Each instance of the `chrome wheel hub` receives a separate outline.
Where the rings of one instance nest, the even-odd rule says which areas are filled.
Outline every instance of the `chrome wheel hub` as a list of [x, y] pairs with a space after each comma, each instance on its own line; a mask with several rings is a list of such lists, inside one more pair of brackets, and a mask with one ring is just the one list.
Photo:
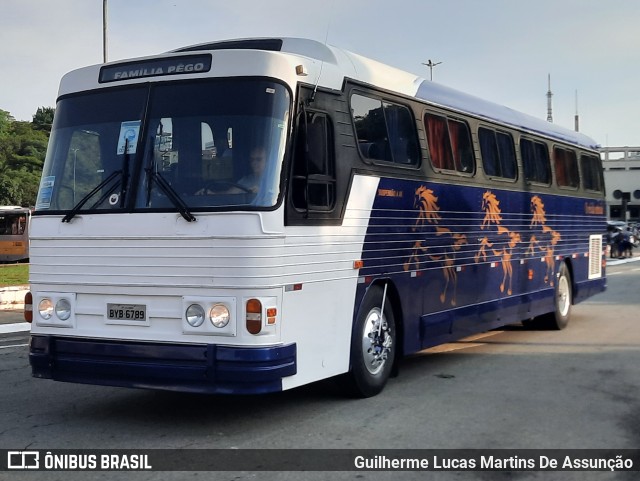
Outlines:
[[393, 342], [391, 333], [386, 319], [382, 316], [379, 308], [373, 308], [366, 317], [362, 338], [362, 350], [365, 367], [370, 373], [375, 375], [383, 369], [388, 359]]
[[557, 304], [560, 315], [566, 316], [569, 310], [570, 306], [570, 290], [567, 278], [568, 277], [562, 276], [558, 279]]

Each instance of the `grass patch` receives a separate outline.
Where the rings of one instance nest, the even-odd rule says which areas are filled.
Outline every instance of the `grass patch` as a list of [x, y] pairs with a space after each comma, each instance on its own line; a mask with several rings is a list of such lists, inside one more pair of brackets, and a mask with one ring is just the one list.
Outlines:
[[28, 284], [29, 268], [29, 264], [17, 264], [1, 265], [0, 263], [0, 287], [3, 287], [17, 285], [24, 285]]

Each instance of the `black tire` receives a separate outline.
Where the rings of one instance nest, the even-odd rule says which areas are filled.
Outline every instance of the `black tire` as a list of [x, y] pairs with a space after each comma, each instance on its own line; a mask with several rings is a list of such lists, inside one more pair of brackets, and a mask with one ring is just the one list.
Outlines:
[[572, 281], [570, 272], [565, 262], [562, 262], [559, 267], [558, 274], [556, 279], [555, 290], [554, 305], [555, 309], [553, 313], [549, 315], [549, 327], [553, 329], [560, 330], [566, 328], [570, 320], [571, 308], [573, 302], [572, 291]]
[[559, 266], [557, 275], [555, 277], [554, 308], [554, 312], [540, 316], [531, 320], [523, 322], [524, 327], [535, 329], [562, 330], [568, 326], [571, 313], [571, 307], [573, 302], [571, 274], [565, 262], [561, 262]]
[[392, 372], [396, 349], [396, 328], [392, 305], [387, 292], [382, 318], [380, 314], [380, 308], [382, 304], [383, 288], [374, 286], [369, 289], [360, 307], [354, 327], [351, 342], [350, 371], [340, 378], [340, 385], [352, 396], [364, 398], [374, 396], [383, 390]]

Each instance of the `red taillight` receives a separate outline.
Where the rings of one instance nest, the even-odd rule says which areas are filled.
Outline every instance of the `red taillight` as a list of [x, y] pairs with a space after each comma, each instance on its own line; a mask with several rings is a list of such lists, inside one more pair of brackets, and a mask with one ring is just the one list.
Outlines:
[[33, 300], [31, 292], [27, 292], [25, 296], [24, 305], [24, 317], [25, 321], [31, 323], [33, 319]]
[[261, 302], [257, 299], [249, 299], [246, 303], [246, 328], [248, 332], [255, 335], [261, 332], [262, 326], [262, 306]]

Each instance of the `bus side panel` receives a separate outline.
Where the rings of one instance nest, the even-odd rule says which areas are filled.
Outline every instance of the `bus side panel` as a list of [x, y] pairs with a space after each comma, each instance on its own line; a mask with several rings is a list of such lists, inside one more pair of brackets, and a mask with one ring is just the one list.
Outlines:
[[[570, 267], [578, 300], [603, 290], [605, 283], [603, 272], [589, 281], [589, 235], [600, 234], [605, 231], [604, 201], [567, 196], [503, 190], [470, 186], [392, 179], [381, 179], [371, 216], [364, 247], [362, 276], [369, 280], [382, 277], [391, 279], [399, 289], [404, 323], [404, 352], [408, 353], [484, 330], [533, 317], [553, 310], [555, 275], [560, 262], [565, 260]], [[367, 285], [360, 286], [356, 305], [360, 302]], [[602, 251], [596, 251], [596, 266], [601, 262]]]
[[297, 346], [297, 375], [282, 379], [283, 390], [347, 372], [349, 364], [352, 323], [348, 313], [352, 313], [358, 285], [358, 272], [353, 262], [361, 259], [361, 252], [367, 229], [367, 218], [376, 195], [379, 179], [375, 177], [355, 176], [352, 185], [342, 225], [307, 226], [287, 227], [287, 252], [309, 267], [295, 280], [298, 285], [286, 285], [283, 292], [282, 311], [286, 319], [282, 324], [282, 342], [295, 342]]

